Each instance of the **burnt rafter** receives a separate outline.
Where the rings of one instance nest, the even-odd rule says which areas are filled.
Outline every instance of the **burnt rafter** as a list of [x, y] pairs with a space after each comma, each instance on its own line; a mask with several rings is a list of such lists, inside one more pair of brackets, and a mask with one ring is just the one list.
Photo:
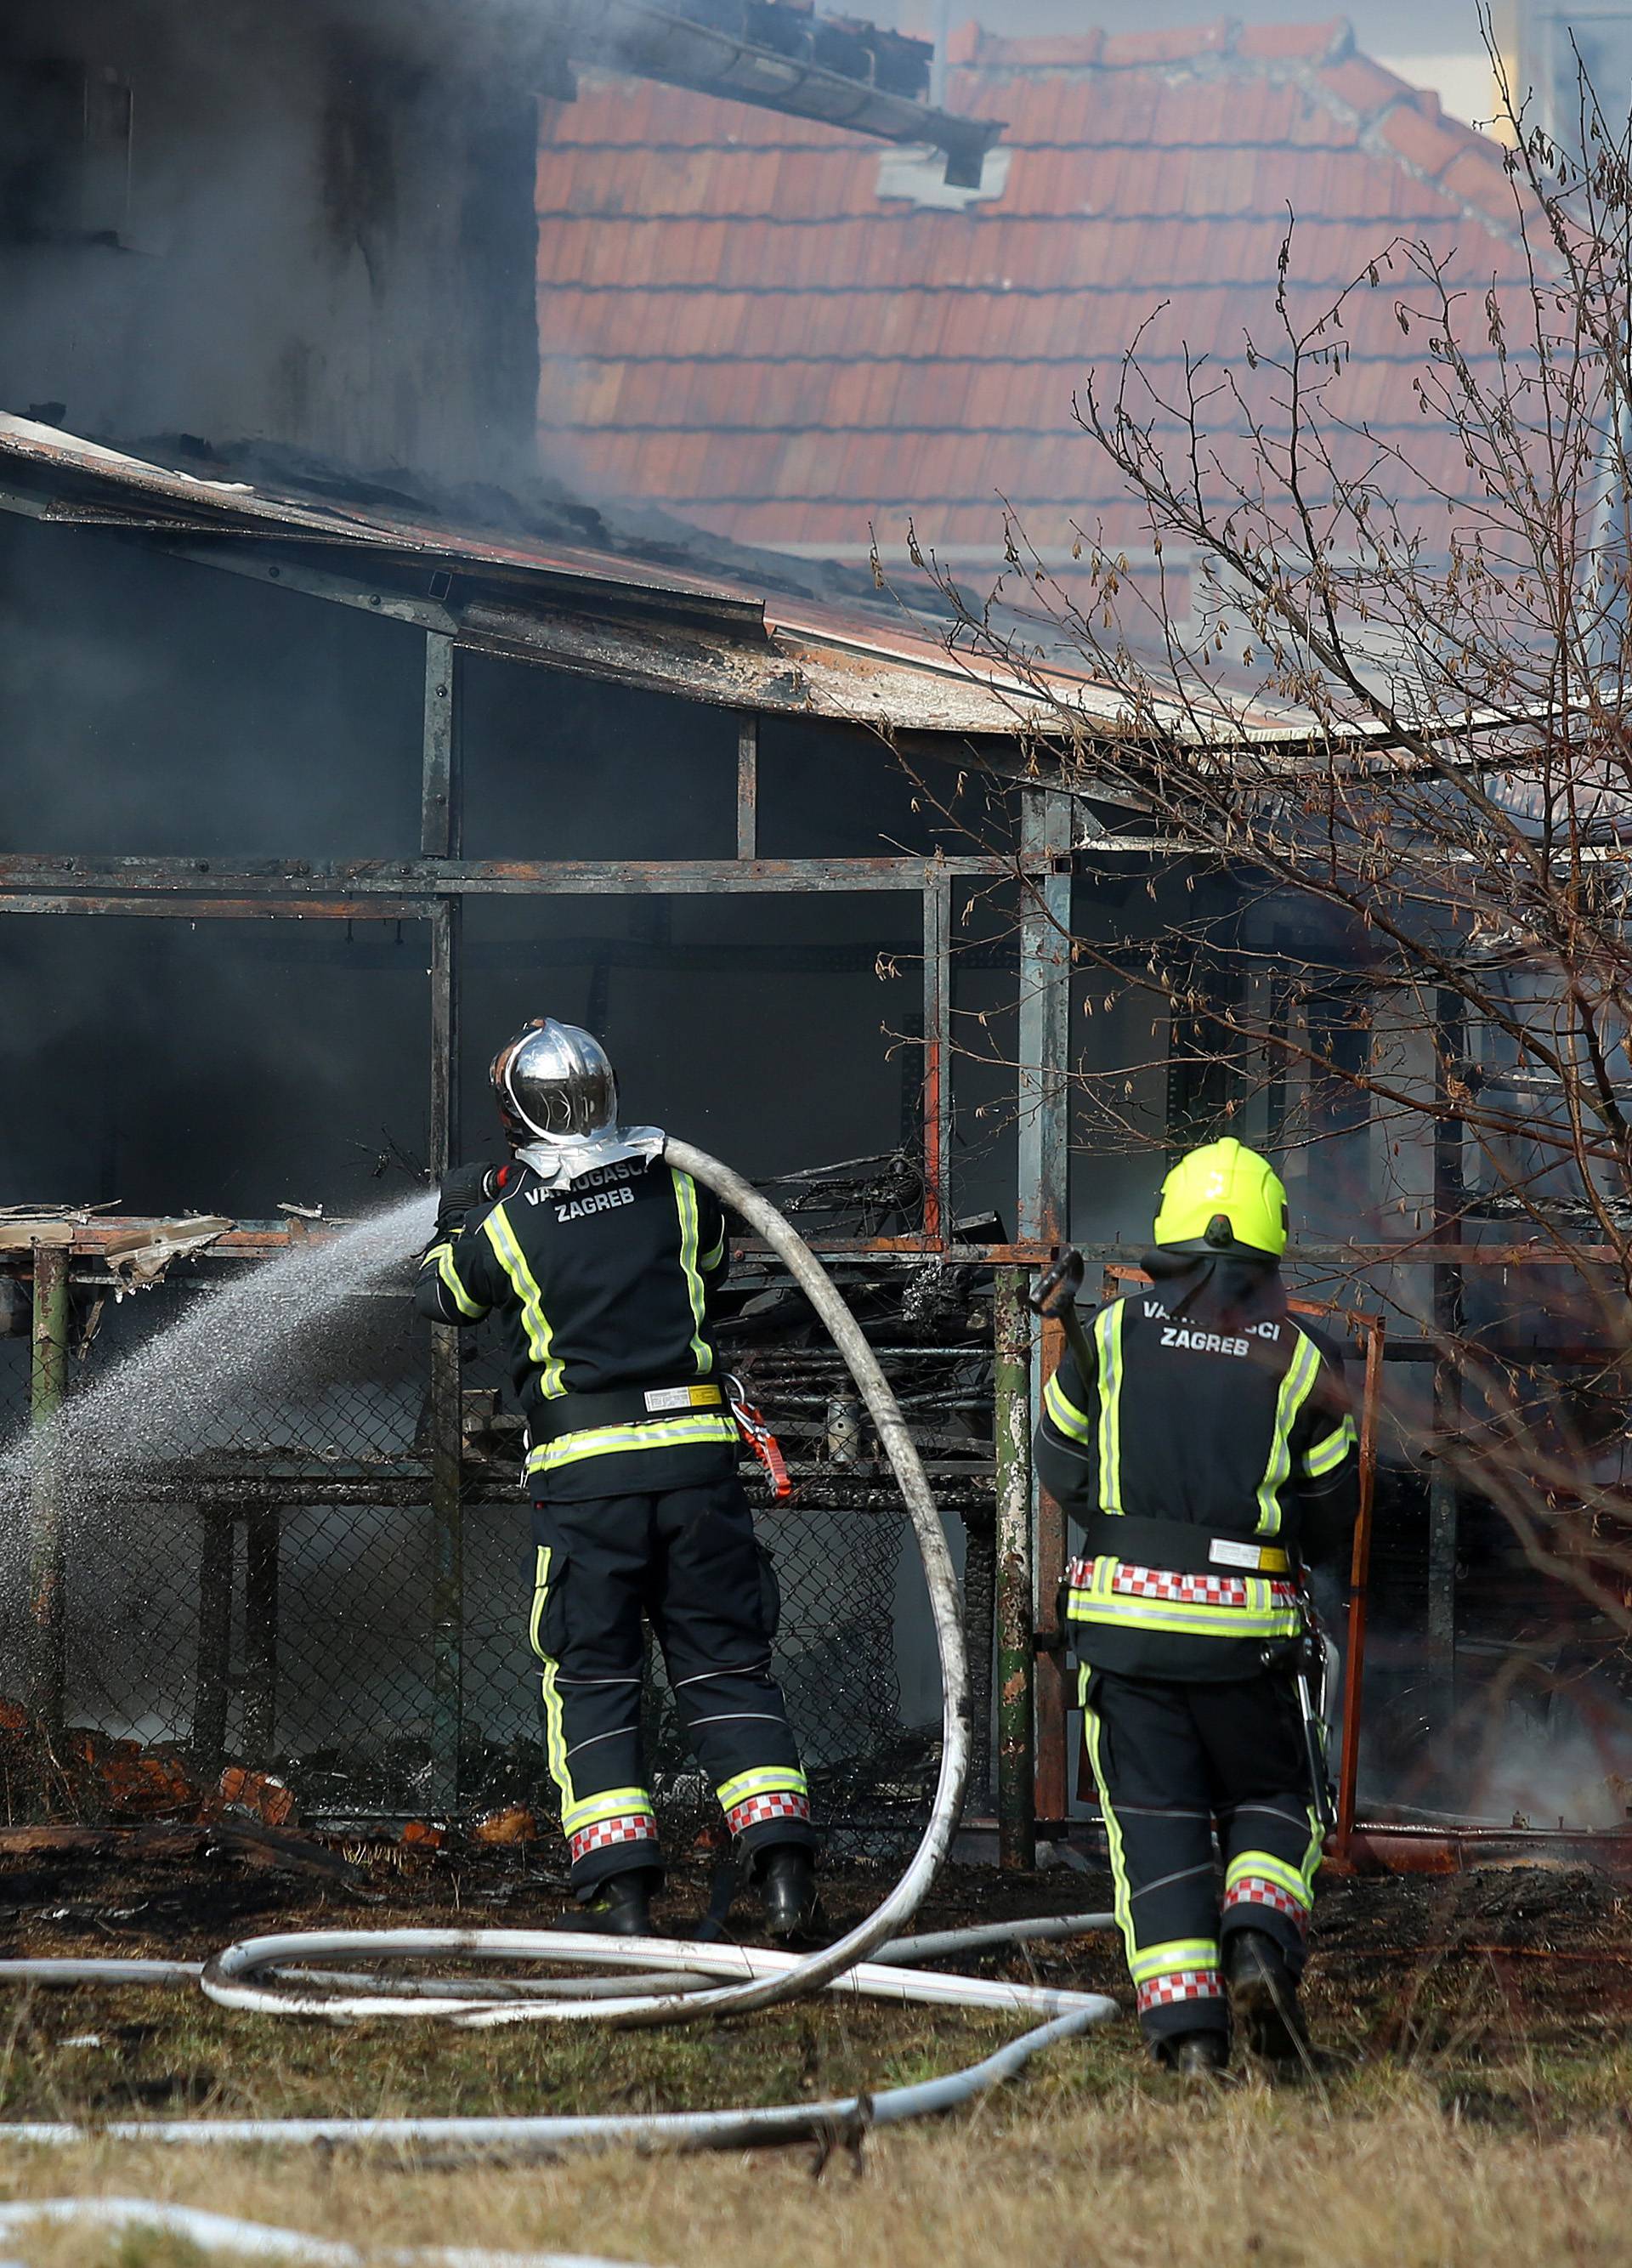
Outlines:
[[849, 19], [825, 18], [786, 0], [673, 0], [662, 6], [634, 0], [556, 0], [561, 38], [570, 58], [812, 120], [892, 143], [929, 147], [945, 153], [948, 184], [978, 189], [987, 152], [1003, 132], [1002, 122], [953, 114], [917, 99], [929, 79], [929, 48]]

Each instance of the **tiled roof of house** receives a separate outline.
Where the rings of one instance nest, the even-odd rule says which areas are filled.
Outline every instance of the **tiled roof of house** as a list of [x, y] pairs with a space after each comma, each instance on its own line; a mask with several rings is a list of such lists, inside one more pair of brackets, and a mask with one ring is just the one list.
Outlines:
[[[1106, 373], [1156, 308], [1143, 349], [1178, 372], [1180, 350], [1239, 357], [1245, 328], [1268, 336], [1288, 206], [1298, 215], [1290, 291], [1295, 314], [1316, 311], [1397, 235], [1423, 241], [1472, 289], [1523, 276], [1503, 151], [1356, 51], [1346, 24], [1242, 29], [1222, 23], [1197, 31], [1004, 41], [970, 27], [954, 39], [947, 103], [1006, 120], [1002, 192], [949, 210], [879, 193], [901, 159], [853, 136], [650, 84], [586, 81], [576, 102], [547, 107], [538, 180], [542, 423], [559, 467], [589, 491], [653, 501], [739, 541], [856, 556], [872, 524], [895, 540], [911, 512], [923, 539], [954, 554], [989, 555], [1002, 539], [1000, 494], [1045, 550], [1069, 546], [1072, 522], [1136, 543], [1137, 517], [1073, 418], [1072, 393], [1093, 366]], [[1445, 459], [1430, 466], [1454, 489], [1467, 478], [1459, 446], [1424, 426], [1412, 387], [1423, 342], [1401, 335], [1387, 277], [1351, 308], [1342, 412]]]

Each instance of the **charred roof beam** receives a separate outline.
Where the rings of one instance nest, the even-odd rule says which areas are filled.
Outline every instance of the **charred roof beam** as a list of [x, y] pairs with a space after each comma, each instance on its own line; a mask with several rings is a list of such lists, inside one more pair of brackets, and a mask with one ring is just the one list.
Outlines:
[[[1003, 131], [1002, 122], [952, 114], [880, 85], [877, 77], [849, 76], [816, 59], [820, 33], [834, 28], [828, 20], [789, 9], [775, 12], [811, 29], [808, 50], [790, 53], [791, 41], [780, 48], [651, 0], [566, 0], [564, 33], [571, 58], [805, 118], [896, 144], [931, 147], [945, 154], [947, 184], [966, 188], [980, 188], [986, 153]], [[729, 22], [740, 11], [744, 25], [764, 25], [744, 11], [715, 8]], [[772, 12], [761, 6], [759, 17], [768, 20]]]

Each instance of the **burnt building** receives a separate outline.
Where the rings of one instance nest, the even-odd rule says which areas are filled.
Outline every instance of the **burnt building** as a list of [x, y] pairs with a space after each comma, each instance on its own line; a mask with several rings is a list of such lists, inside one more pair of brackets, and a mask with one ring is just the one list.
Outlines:
[[[640, 11], [646, 45], [606, 42], [617, 9], [312, 5], [293, 11], [77, 4], [12, 9], [0, 30], [0, 668], [7, 718], [0, 899], [9, 1108], [0, 1126], [4, 1248], [36, 1336], [0, 1344], [10, 1415], [40, 1414], [157, 1336], [195, 1293], [489, 1145], [483, 1073], [497, 1042], [544, 1005], [606, 1036], [634, 1117], [668, 1123], [783, 1190], [885, 1338], [948, 1509], [964, 1515], [972, 1619], [991, 1631], [995, 1522], [1007, 1521], [1012, 1665], [1036, 1693], [1037, 1782], [1010, 1786], [1011, 1832], [1071, 1812], [1069, 1697], [1052, 1617], [1063, 1527], [993, 1454], [993, 1404], [1025, 1401], [1051, 1347], [1020, 1327], [1020, 1285], [1070, 1232], [1110, 1249], [1137, 1246], [1150, 1200], [1150, 1156], [1072, 1155], [1069, 1074], [1085, 1049], [1129, 1066], [1129, 1108], [1158, 1141], [1203, 1127], [1219, 1102], [1196, 1035], [1087, 1012], [1068, 932], [1158, 936], [1169, 909], [1147, 891], [1149, 821], [1063, 792], [1061, 748], [1120, 728], [1117, 698], [1078, 674], [977, 667], [879, 596], [853, 546], [715, 512], [706, 481], [659, 479], [662, 445], [614, 480], [558, 314], [632, 229], [552, 174], [538, 215], [540, 103], [547, 159], [600, 130], [608, 85], [685, 82], [684, 97], [854, 156], [856, 128], [963, 201], [991, 189], [999, 99], [963, 113], [924, 104], [913, 57], [779, 4]], [[49, 1719], [287, 1768], [330, 1813], [453, 1808], [526, 1784], [528, 1700], [516, 1662], [514, 1444], [492, 1371], [427, 1343], [389, 1284], [373, 1286], [136, 1472], [4, 1468], [15, 1506], [5, 1660]], [[745, 1255], [743, 1360], [795, 1454], [798, 1505], [771, 1518], [789, 1594], [783, 1667], [837, 1806], [921, 1785], [929, 1665], [899, 1513], [838, 1376], [754, 1254]], [[1302, 739], [1298, 720], [1217, 713], [1208, 736]], [[538, 292], [540, 226], [577, 270]], [[1363, 1170], [1329, 1200], [1368, 1227]], [[1364, 1160], [1368, 1128], [1332, 1129]]]

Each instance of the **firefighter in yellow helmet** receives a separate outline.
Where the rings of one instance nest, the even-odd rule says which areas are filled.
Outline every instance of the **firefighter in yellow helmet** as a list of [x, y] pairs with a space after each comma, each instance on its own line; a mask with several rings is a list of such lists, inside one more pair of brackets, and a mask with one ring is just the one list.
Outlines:
[[1268, 1161], [1230, 1138], [1193, 1151], [1166, 1177], [1145, 1270], [1152, 1280], [1102, 1306], [1086, 1333], [1087, 1370], [1069, 1356], [1047, 1388], [1036, 1457], [1043, 1482], [1084, 1531], [1069, 1576], [1068, 1616], [1080, 1668], [1085, 1731], [1108, 1837], [1117, 1907], [1143, 2030], [1159, 2060], [1191, 2075], [1222, 2071], [1229, 2059], [1231, 2018], [1248, 2047], [1273, 2061], [1298, 2056], [1304, 2040], [1296, 1995], [1322, 1839], [1293, 1675], [1304, 1630], [1299, 1593], [1303, 1551], [1337, 1542], [1352, 1515], [1355, 1432], [1338, 1351], [1290, 1314], [1279, 1263], [1289, 1237], [1285, 1190]]

